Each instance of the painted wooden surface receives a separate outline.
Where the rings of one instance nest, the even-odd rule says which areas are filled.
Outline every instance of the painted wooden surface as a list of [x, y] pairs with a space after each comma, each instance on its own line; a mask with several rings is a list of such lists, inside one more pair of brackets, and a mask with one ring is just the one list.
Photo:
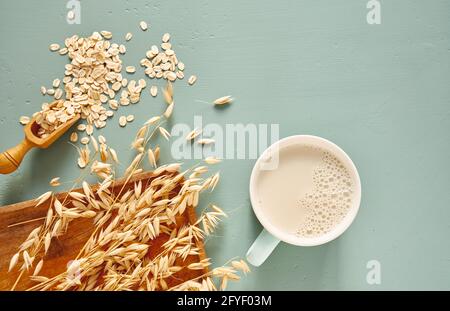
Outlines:
[[[123, 57], [125, 64], [137, 66], [145, 51], [153, 44], [159, 44], [162, 33], [169, 32], [177, 55], [186, 65], [186, 75], [197, 74], [198, 80], [194, 87], [187, 87], [186, 80], [175, 82], [175, 108], [172, 124], [184, 123], [192, 127], [195, 116], [202, 116], [203, 124], [279, 124], [280, 138], [296, 134], [314, 134], [331, 140], [344, 149], [355, 162], [362, 180], [362, 204], [358, 216], [348, 231], [336, 241], [319, 247], [299, 248], [281, 243], [266, 263], [239, 282], [231, 284], [230, 289], [385, 289], [450, 289], [450, 250], [447, 239], [450, 233], [450, 143], [450, 2], [446, 0], [409, 0], [381, 1], [381, 25], [370, 25], [366, 22], [367, 0], [213, 1], [82, 0], [80, 25], [69, 25], [65, 19], [67, 1], [34, 1], [17, 0], [0, 2], [0, 92], [1, 96], [0, 129], [0, 147], [7, 149], [24, 137], [18, 120], [21, 115], [31, 115], [47, 99], [38, 93], [41, 85], [49, 86], [54, 78], [62, 76], [66, 59], [49, 51], [48, 46], [73, 34], [89, 35], [93, 30], [112, 30], [114, 40], [122, 42], [127, 31], [134, 34]], [[214, 193], [204, 198], [201, 203], [214, 202], [230, 214], [217, 234], [206, 243], [207, 252], [218, 265], [235, 256], [243, 256], [261, 229], [249, 204], [248, 183], [254, 159], [248, 156], [244, 159], [228, 159], [216, 166], [221, 172], [221, 182]], [[69, 144], [67, 135], [47, 150], [32, 150], [14, 175], [0, 176], [0, 206], [33, 198], [47, 190], [48, 180], [59, 175], [63, 181], [73, 180], [79, 175], [75, 149]], [[135, 132], [148, 117], [164, 111], [162, 97], [152, 98], [146, 89], [142, 101], [119, 112], [101, 133], [117, 151], [122, 162], [127, 163], [132, 157], [129, 145]], [[377, 260], [381, 265], [381, 285], [369, 285], [366, 280], [370, 260]], [[237, 99], [228, 109], [214, 109], [203, 102], [231, 94]], [[118, 126], [118, 115], [135, 114], [136, 120], [123, 129]], [[170, 163], [172, 153], [169, 145], [161, 140], [161, 158]], [[151, 26], [147, 32], [139, 31], [139, 20], [147, 20]], [[161, 81], [147, 81], [148, 85], [162, 85]], [[199, 160], [182, 160], [188, 166]], [[134, 77], [141, 78], [144, 74], [138, 70]], [[69, 188], [68, 182], [60, 190]]]

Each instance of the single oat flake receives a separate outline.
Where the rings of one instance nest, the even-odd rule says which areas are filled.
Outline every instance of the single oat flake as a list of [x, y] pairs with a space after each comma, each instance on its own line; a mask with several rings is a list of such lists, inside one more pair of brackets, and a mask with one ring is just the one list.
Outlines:
[[60, 177], [54, 177], [56, 178], [51, 179], [49, 183], [51, 186], [56, 187], [62, 184], [60, 182]]
[[49, 46], [50, 51], [54, 52], [60, 49], [60, 48], [59, 44], [54, 43]]
[[197, 78], [195, 75], [191, 75], [188, 80], [188, 84], [191, 85], [192, 85], [196, 82]]
[[141, 29], [144, 31], [146, 31], [148, 29], [148, 25], [145, 21], [141, 21], [139, 24]]
[[125, 116], [121, 116], [119, 119], [119, 124], [121, 127], [125, 127], [127, 123], [127, 117]]
[[21, 116], [19, 120], [19, 122], [23, 125], [25, 125], [29, 123], [30, 122], [30, 118], [27, 116]]
[[162, 40], [165, 44], [166, 43], [170, 40], [170, 35], [169, 33], [165, 33], [162, 38]]
[[216, 105], [223, 105], [231, 103], [233, 100], [231, 96], [225, 96], [221, 97], [213, 101], [215, 102], [212, 102]]
[[74, 143], [78, 141], [78, 136], [77, 132], [72, 132], [70, 136], [70, 141]]
[[158, 90], [157, 86], [153, 85], [154, 86], [151, 86], [150, 90], [150, 94], [154, 97], [156, 97], [158, 92]]
[[126, 72], [130, 73], [134, 73], [136, 70], [137, 69], [133, 66], [127, 66], [126, 68]]

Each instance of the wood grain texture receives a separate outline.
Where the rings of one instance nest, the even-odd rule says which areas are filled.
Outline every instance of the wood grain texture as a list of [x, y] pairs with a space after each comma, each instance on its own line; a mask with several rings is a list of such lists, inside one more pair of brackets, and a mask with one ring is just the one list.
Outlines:
[[[10, 290], [20, 273], [18, 269], [20, 263], [10, 273], [8, 270], [10, 259], [18, 250], [19, 245], [24, 241], [32, 230], [43, 223], [43, 218], [46, 214], [49, 207], [49, 201], [35, 208], [36, 200], [27, 201], [2, 207], [0, 209], [0, 256], [0, 290]], [[51, 277], [63, 272], [67, 269], [67, 264], [76, 257], [94, 229], [93, 220], [78, 218], [70, 223], [67, 233], [52, 240], [52, 244], [44, 258], [44, 265], [39, 275]], [[132, 188], [135, 182], [141, 180], [144, 188], [156, 176], [151, 172], [145, 172], [136, 175], [125, 185], [123, 180], [118, 181], [112, 190], [115, 193], [119, 193], [122, 188], [123, 193]], [[167, 280], [168, 287], [173, 286], [191, 278], [201, 275], [207, 271], [206, 269], [197, 271], [183, 270], [175, 274], [173, 278]], [[148, 255], [151, 259], [158, 254], [161, 247], [169, 238], [167, 234], [162, 234], [155, 239], [151, 241]], [[176, 217], [178, 228], [188, 223], [192, 224], [197, 220], [194, 208], [190, 207], [183, 214]], [[197, 246], [201, 251], [199, 256], [189, 256], [183, 264], [188, 264], [206, 257], [203, 242], [199, 241]], [[22, 277], [15, 290], [25, 290], [35, 284], [27, 278], [32, 271]], [[57, 198], [62, 201], [68, 193], [58, 193]], [[82, 192], [81, 188], [73, 191]]]
[[[19, 166], [29, 150], [34, 147], [47, 148], [52, 144], [60, 137], [80, 119], [80, 115], [78, 114], [71, 119], [70, 119], [65, 123], [59, 126], [50, 134], [46, 138], [42, 138], [37, 135], [38, 130], [40, 126], [36, 121], [37, 116], [33, 117], [30, 121], [24, 128], [25, 138], [18, 144], [16, 146], [12, 147], [0, 154], [0, 174], [8, 174], [14, 172]], [[64, 101], [62, 100], [57, 100], [48, 105], [50, 108], [58, 105], [63, 105]]]
[[25, 138], [22, 142], [15, 146], [10, 148], [2, 153], [0, 153], [0, 174], [7, 174], [11, 173], [17, 169], [28, 151], [35, 145]]

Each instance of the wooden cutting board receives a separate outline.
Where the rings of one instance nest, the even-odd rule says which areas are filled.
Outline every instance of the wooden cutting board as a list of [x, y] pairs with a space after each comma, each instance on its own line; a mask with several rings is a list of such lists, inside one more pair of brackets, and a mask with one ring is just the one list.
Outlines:
[[[49, 201], [35, 208], [36, 200], [31, 200], [6, 206], [0, 207], [0, 290], [10, 290], [20, 273], [17, 267], [8, 273], [9, 262], [12, 256], [17, 252], [20, 245], [28, 236], [31, 231], [43, 223], [49, 206]], [[75, 258], [91, 234], [94, 228], [92, 219], [77, 219], [72, 221], [66, 234], [54, 239], [44, 259], [44, 266], [39, 275], [51, 277], [59, 274], [66, 270], [68, 262]], [[124, 193], [130, 188], [134, 187], [134, 182], [141, 180], [144, 188], [156, 176], [151, 172], [144, 172], [133, 176], [125, 186], [123, 180], [117, 181], [112, 191], [117, 193], [124, 186]], [[180, 283], [184, 281], [204, 274], [207, 270], [190, 270], [184, 269], [176, 274], [174, 278], [166, 280], [169, 287]], [[182, 215], [177, 216], [177, 227], [194, 223], [197, 219], [194, 208], [188, 207]], [[168, 235], [162, 234], [150, 243], [149, 253], [156, 255], [161, 246], [169, 239]], [[20, 280], [15, 290], [25, 290], [35, 284], [30, 279], [27, 272]], [[199, 241], [197, 246], [201, 250], [199, 256], [189, 256], [184, 263], [188, 264], [206, 258], [203, 242]], [[64, 198], [67, 193], [61, 193], [57, 195], [58, 199]], [[81, 188], [73, 191], [82, 192]]]

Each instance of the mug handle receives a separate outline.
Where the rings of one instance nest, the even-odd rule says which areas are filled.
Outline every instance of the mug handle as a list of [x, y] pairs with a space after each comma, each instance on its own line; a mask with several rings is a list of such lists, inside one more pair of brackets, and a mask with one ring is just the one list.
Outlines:
[[273, 251], [278, 244], [279, 244], [280, 240], [275, 237], [267, 231], [268, 230], [263, 229], [257, 238], [253, 243], [247, 252], [246, 257], [248, 262], [254, 266], [258, 267], [266, 260]]

